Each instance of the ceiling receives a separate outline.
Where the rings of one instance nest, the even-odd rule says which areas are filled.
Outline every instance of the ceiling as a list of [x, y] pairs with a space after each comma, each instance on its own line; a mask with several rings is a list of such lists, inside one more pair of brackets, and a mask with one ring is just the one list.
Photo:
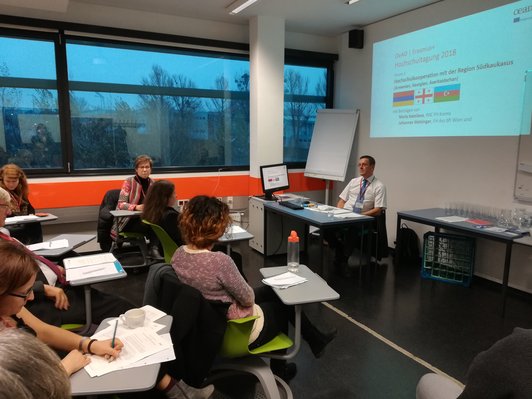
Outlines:
[[355, 28], [360, 28], [377, 21], [443, 0], [362, 0], [352, 5], [347, 5], [345, 0], [260, 0], [237, 15], [229, 15], [225, 8], [235, 0], [45, 0], [0, 0], [0, 4], [53, 11], [63, 8], [63, 13], [69, 7], [79, 3], [109, 6], [127, 9], [144, 11], [230, 23], [247, 25], [250, 17], [257, 16], [269, 16], [285, 18], [286, 31], [320, 35], [325, 36], [334, 36]]

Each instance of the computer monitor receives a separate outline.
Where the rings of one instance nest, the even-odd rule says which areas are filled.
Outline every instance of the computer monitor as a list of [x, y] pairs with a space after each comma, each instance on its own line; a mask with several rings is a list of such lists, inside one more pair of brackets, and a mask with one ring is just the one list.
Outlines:
[[260, 167], [261, 178], [262, 186], [266, 201], [267, 200], [273, 200], [273, 193], [277, 191], [284, 190], [289, 188], [289, 184], [288, 171], [286, 164], [275, 164], [271, 165], [264, 165]]

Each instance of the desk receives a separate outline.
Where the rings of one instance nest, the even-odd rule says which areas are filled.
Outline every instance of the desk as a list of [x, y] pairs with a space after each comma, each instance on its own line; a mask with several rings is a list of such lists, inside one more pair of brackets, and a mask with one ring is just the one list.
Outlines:
[[62, 234], [52, 238], [47, 241], [52, 241], [64, 239], [68, 240], [69, 245], [68, 247], [53, 249], [43, 249], [35, 251], [38, 255], [46, 257], [59, 257], [79, 247], [84, 244], [93, 240], [97, 237], [92, 234]]
[[[72, 392], [72, 396], [93, 395], [146, 391], [154, 387], [160, 367], [160, 363], [141, 367], [115, 371], [98, 377], [91, 378], [85, 370], [83, 369], [74, 374], [70, 377]], [[169, 332], [172, 322], [172, 316], [167, 315], [156, 321], [166, 327], [157, 333], [161, 334]], [[97, 331], [107, 327], [107, 319], [100, 324]]]
[[16, 225], [35, 223], [39, 223], [44, 222], [56, 220], [59, 218], [51, 213], [46, 216], [38, 217], [30, 217], [33, 215], [17, 216], [7, 217], [5, 222], [5, 226]]
[[[295, 306], [294, 345], [286, 355], [269, 355], [268, 357], [283, 359], [290, 359], [294, 357], [300, 349], [301, 341], [301, 319], [302, 305], [304, 304], [320, 302], [339, 299], [340, 295], [333, 289], [317, 274], [313, 272], [305, 265], [299, 265], [298, 275], [307, 278], [307, 282], [284, 289], [272, 288], [285, 305]], [[260, 271], [263, 277], [267, 278], [276, 275], [281, 274], [287, 271], [287, 266], [261, 268]]]
[[[344, 227], [350, 227], [356, 225], [366, 226], [372, 232], [374, 217], [361, 215], [353, 218], [343, 218], [334, 216], [330, 217], [327, 212], [320, 212], [307, 209], [294, 210], [278, 204], [278, 202], [268, 201], [264, 203], [264, 237], [267, 237], [267, 228], [268, 224], [267, 219], [273, 214], [277, 214], [284, 218], [289, 218], [301, 222], [305, 224], [305, 241], [308, 234], [308, 226], [314, 226], [319, 228], [319, 238], [322, 245], [320, 245], [320, 275], [324, 274], [323, 261], [323, 243], [324, 231], [328, 229], [336, 229]], [[268, 254], [268, 240], [265, 240], [265, 254]], [[288, 235], [280, 238], [286, 243]], [[368, 248], [368, 255], [371, 255], [371, 248]], [[363, 234], [360, 238], [363, 239]]]
[[79, 282], [75, 281], [69, 281], [71, 286], [84, 286], [84, 290], [86, 319], [84, 330], [78, 333], [82, 335], [86, 334], [90, 329], [92, 324], [91, 289], [91, 284], [99, 283], [128, 277], [125, 271], [124, 272], [106, 276], [97, 276], [93, 278], [89, 279], [85, 279]]
[[236, 232], [232, 231], [226, 232], [223, 236], [219, 238], [218, 243], [227, 245], [227, 254], [230, 255], [231, 253], [231, 243], [242, 241], [247, 241], [251, 240], [255, 236], [242, 228], [243, 231], [238, 231]]
[[[441, 228], [448, 230], [461, 232], [471, 236], [488, 239], [495, 241], [504, 243], [506, 248], [502, 280], [502, 314], [504, 317], [506, 301], [512, 249], [514, 241], [526, 239], [526, 237], [521, 238], [517, 235], [505, 232], [499, 233], [488, 231], [484, 229], [475, 228], [473, 224], [465, 222], [461, 222], [451, 223], [435, 219], [438, 217], [448, 216], [443, 208], [431, 208], [426, 209], [407, 211], [402, 211], [397, 213], [396, 237], [398, 236], [402, 220], [407, 220], [426, 225], [433, 226], [438, 233]], [[396, 251], [399, 249], [396, 246]]]

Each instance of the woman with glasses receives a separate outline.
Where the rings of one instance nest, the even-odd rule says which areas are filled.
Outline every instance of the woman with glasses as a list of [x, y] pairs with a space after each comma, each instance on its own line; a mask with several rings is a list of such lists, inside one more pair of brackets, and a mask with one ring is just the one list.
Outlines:
[[[154, 182], [150, 177], [153, 164], [152, 158], [147, 155], [139, 155], [135, 160], [135, 175], [127, 178], [123, 183], [116, 210], [142, 211], [144, 207], [144, 202], [150, 187]], [[150, 252], [153, 257], [160, 257], [157, 245], [158, 243], [157, 239], [145, 225], [143, 225], [139, 217], [121, 217], [117, 223], [113, 223], [111, 235], [114, 240], [120, 231], [144, 233], [150, 238]]]
[[0, 259], [2, 259], [2, 267], [0, 267], [0, 323], [6, 328], [18, 328], [31, 333], [55, 350], [69, 353], [62, 360], [62, 364], [69, 376], [87, 365], [91, 360], [83, 354], [89, 354], [103, 356], [108, 359], [113, 359], [118, 356], [123, 346], [119, 339], [115, 339], [115, 346], [111, 348], [111, 340], [100, 341], [83, 337], [69, 331], [44, 323], [25, 308], [26, 302], [34, 299], [33, 288], [39, 267], [31, 255], [23, 249], [8, 242], [0, 242]]
[[[10, 200], [9, 204], [12, 216], [16, 216], [34, 214], [35, 210], [29, 200], [29, 189], [26, 176], [23, 170], [18, 166], [14, 164], [6, 164], [0, 170], [0, 187], [6, 190], [10, 196]], [[11, 235], [26, 244], [42, 242], [42, 231], [40, 223], [30, 223], [26, 224], [18, 225], [9, 228]]]

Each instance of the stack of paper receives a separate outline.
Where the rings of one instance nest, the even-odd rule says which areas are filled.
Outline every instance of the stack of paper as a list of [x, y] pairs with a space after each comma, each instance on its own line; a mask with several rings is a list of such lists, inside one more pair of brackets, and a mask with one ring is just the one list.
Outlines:
[[67, 281], [76, 282], [93, 279], [97, 277], [119, 275], [125, 272], [121, 265], [112, 253], [103, 253], [94, 255], [82, 256], [64, 259], [64, 263], [66, 271], [66, 277]]
[[307, 279], [291, 272], [287, 272], [275, 276], [264, 279], [262, 281], [264, 284], [281, 289], [285, 289], [308, 281]]
[[[166, 326], [155, 322], [166, 314], [165, 313], [151, 306], [147, 305], [141, 308], [146, 311], [146, 317], [144, 326], [133, 329], [129, 329], [119, 319], [116, 335], [124, 345], [124, 346], [118, 358], [111, 362], [100, 356], [91, 356], [91, 363], [84, 368], [91, 377], [98, 376], [117, 370], [137, 367], [174, 360], [176, 359], [170, 335], [170, 333], [158, 335], [157, 332]], [[109, 321], [109, 326], [91, 337], [99, 340], [112, 339], [115, 325], [117, 319], [113, 319]]]

